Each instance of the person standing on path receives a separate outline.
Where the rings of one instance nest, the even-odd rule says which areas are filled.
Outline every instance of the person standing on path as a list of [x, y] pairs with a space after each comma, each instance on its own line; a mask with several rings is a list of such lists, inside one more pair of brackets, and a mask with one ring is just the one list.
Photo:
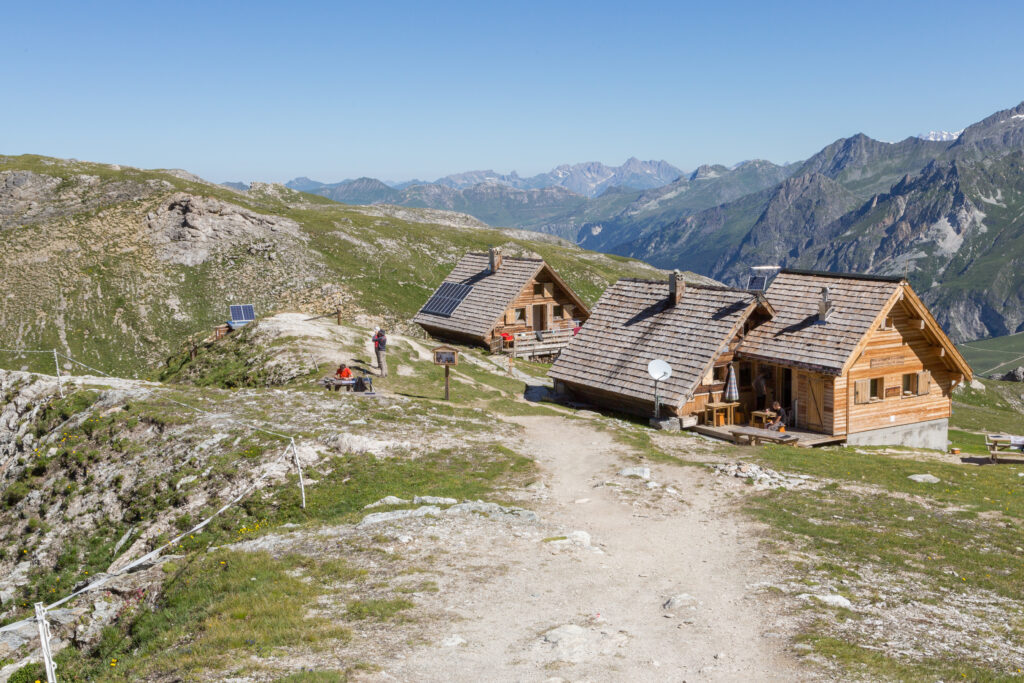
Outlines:
[[387, 339], [385, 330], [377, 329], [372, 339], [374, 346], [380, 377], [387, 377], [386, 351]]

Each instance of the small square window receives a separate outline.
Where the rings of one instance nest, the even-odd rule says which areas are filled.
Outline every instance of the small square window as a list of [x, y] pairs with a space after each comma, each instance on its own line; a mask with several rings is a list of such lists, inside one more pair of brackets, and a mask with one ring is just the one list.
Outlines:
[[714, 367], [713, 372], [713, 378], [715, 383], [723, 383], [727, 381], [728, 373], [728, 365], [723, 365]]
[[919, 378], [917, 373], [902, 374], [902, 392], [904, 396], [916, 396], [919, 392], [918, 390], [919, 384], [918, 380]]
[[555, 319], [561, 319], [565, 318], [563, 308], [561, 305], [554, 305], [552, 308], [552, 317]]
[[882, 400], [884, 397], [884, 378], [876, 378], [870, 380], [870, 400]]
[[514, 322], [519, 323], [525, 324], [526, 320], [526, 308], [516, 308], [514, 316]]
[[533, 286], [533, 290], [534, 296], [544, 296], [545, 292], [545, 288], [543, 283], [535, 283]]

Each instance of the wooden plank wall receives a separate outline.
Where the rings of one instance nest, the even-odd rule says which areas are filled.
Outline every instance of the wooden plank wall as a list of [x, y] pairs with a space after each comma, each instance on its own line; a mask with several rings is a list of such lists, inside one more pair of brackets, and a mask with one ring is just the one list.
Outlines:
[[[846, 375], [835, 380], [834, 434], [852, 433], [949, 417], [951, 413], [951, 383], [952, 377], [939, 353], [939, 345], [926, 337], [925, 331], [921, 330], [901, 302], [897, 303], [891, 312], [893, 329], [879, 329], [871, 333], [865, 350]], [[917, 373], [925, 370], [931, 372], [931, 386], [927, 395], [907, 397], [896, 396], [865, 404], [855, 404], [854, 399], [854, 385], [857, 380], [883, 378], [885, 387], [902, 387], [902, 374]]]
[[[793, 397], [798, 401], [797, 422], [800, 429], [810, 429], [827, 433], [833, 433], [835, 403], [834, 398], [834, 377], [802, 370], [794, 370]], [[821, 393], [818, 397], [818, 404], [822, 406], [821, 424], [818, 424], [818, 416], [810, 390], [811, 378], [821, 378]]]
[[[506, 312], [505, 320], [511, 320], [516, 308], [526, 308], [526, 324], [501, 322], [493, 330], [492, 335], [499, 335], [503, 332], [513, 333], [534, 331], [534, 305], [545, 305], [547, 309], [548, 329], [572, 329], [574, 319], [580, 319], [581, 312], [577, 310], [568, 295], [555, 283], [549, 280], [545, 282], [543, 276], [539, 279], [530, 281], [522, 290]], [[569, 317], [557, 320], [551, 319], [552, 309], [556, 305], [573, 308]], [[537, 282], [545, 285], [545, 291], [543, 295], [534, 295], [534, 286]]]

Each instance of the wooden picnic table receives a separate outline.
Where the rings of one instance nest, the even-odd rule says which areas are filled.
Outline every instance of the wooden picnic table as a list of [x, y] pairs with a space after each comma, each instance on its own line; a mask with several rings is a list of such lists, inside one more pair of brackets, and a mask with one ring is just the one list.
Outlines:
[[738, 402], [707, 402], [704, 407], [705, 415], [705, 424], [716, 426], [716, 416], [720, 412], [725, 413], [725, 424], [730, 425], [734, 424], [734, 412], [736, 407], [741, 404]]
[[765, 409], [767, 410], [753, 411], [751, 415], [750, 427], [764, 427], [778, 415], [774, 411]]
[[989, 452], [990, 461], [993, 463], [998, 463], [998, 454], [1015, 451], [1024, 453], [1024, 437], [998, 434], [996, 435], [986, 435], [985, 442]]
[[758, 445], [762, 442], [768, 442], [782, 444], [789, 444], [797, 442], [798, 438], [795, 435], [777, 432], [771, 430], [747, 426], [738, 426], [730, 430], [734, 443], [739, 444], [747, 443], [751, 445]]

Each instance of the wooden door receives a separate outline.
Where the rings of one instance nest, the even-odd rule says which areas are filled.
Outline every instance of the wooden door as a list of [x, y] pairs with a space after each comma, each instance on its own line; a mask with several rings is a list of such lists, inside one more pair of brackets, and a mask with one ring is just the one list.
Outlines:
[[808, 389], [808, 404], [806, 412], [807, 418], [807, 428], [813, 430], [820, 431], [824, 430], [825, 425], [824, 414], [824, 380], [821, 376], [807, 375]]
[[547, 305], [545, 304], [533, 305], [533, 328], [538, 331], [548, 329], [547, 318]]

